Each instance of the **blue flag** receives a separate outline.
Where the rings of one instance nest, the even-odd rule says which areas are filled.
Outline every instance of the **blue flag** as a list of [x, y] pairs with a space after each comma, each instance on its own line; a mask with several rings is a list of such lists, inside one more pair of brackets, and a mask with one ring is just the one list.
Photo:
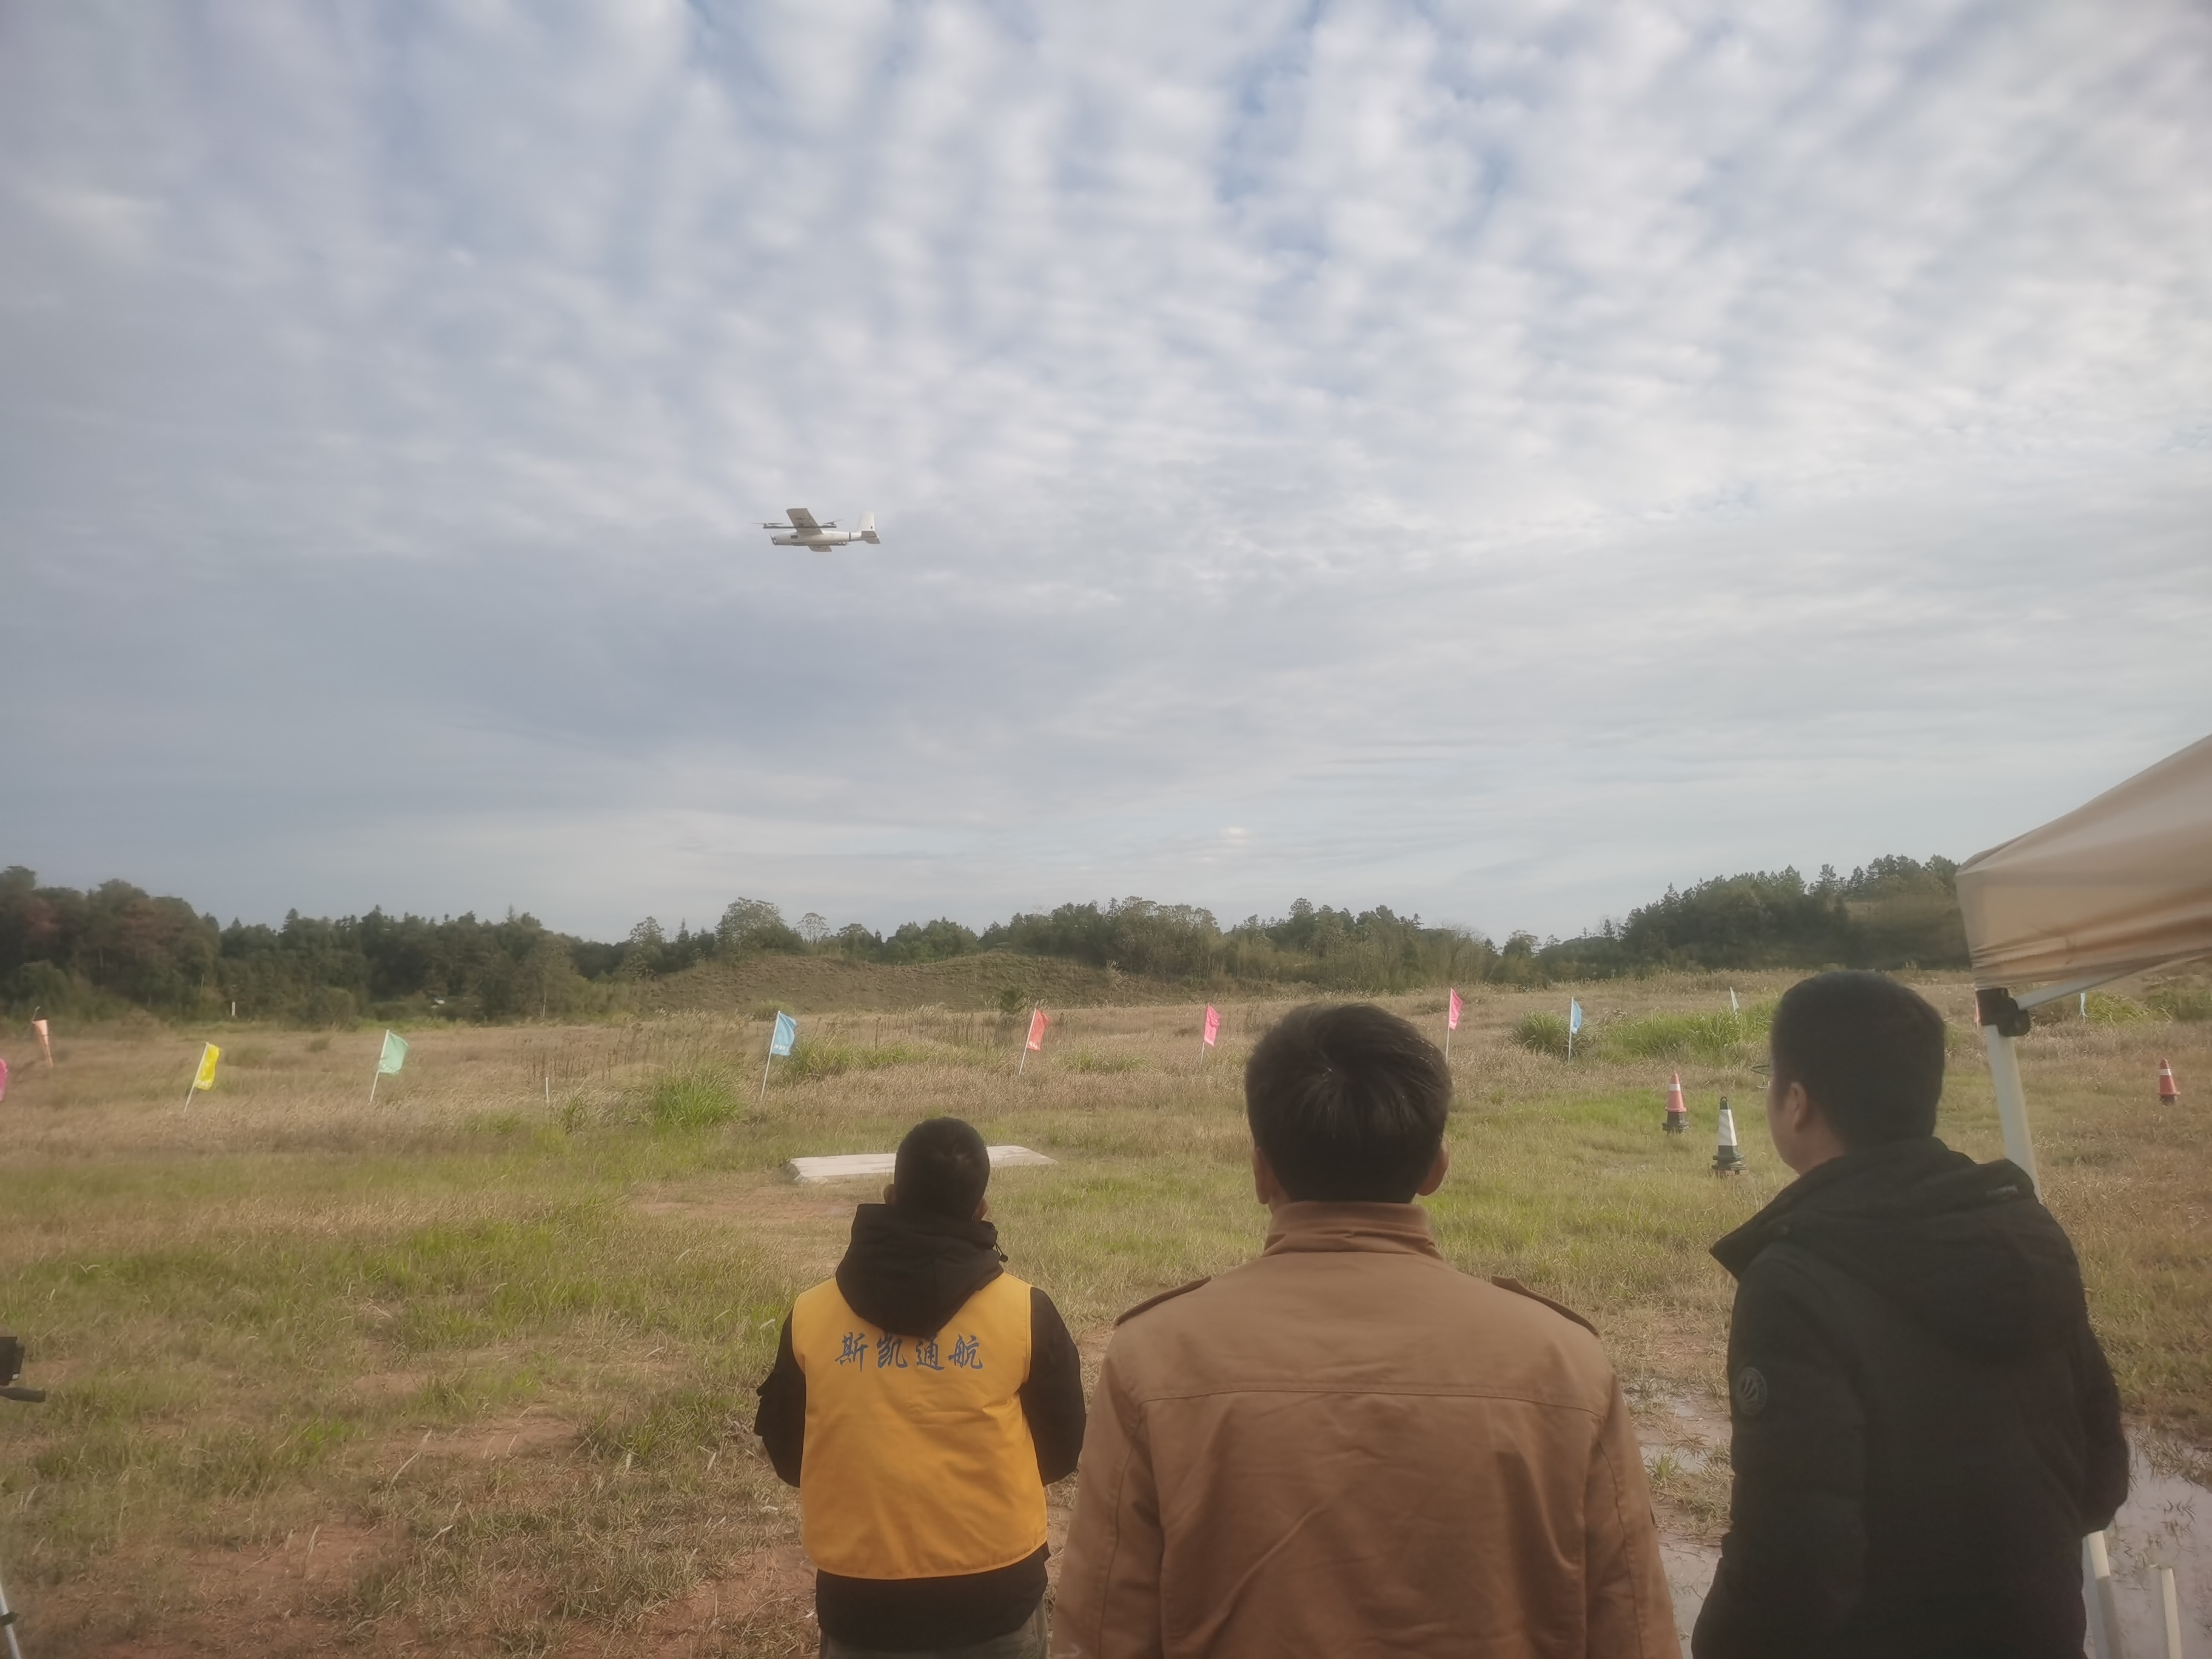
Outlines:
[[1583, 1024], [1583, 1012], [1577, 1000], [1571, 998], [1569, 1020], [1568, 1020], [1570, 1033], [1578, 1033]]
[[796, 1023], [787, 1013], [779, 1012], [776, 1017], [769, 1052], [770, 1057], [787, 1057], [791, 1054], [797, 1034]]

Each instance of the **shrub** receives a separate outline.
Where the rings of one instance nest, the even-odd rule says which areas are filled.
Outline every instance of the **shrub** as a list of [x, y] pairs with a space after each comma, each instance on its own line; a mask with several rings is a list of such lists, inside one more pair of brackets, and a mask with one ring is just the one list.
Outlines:
[[1653, 1014], [1607, 1024], [1602, 1038], [1608, 1053], [1637, 1059], [1696, 1060], [1725, 1064], [1751, 1058], [1756, 1042], [1771, 1024], [1771, 1008], [1734, 1012]]
[[[2149, 1008], [2172, 1020], [2191, 1022], [2212, 1021], [2212, 986], [2177, 984], [2162, 987], [2151, 992], [2146, 1000]], [[2100, 999], [2093, 994], [2091, 1006], [2094, 1011]]]
[[802, 1038], [794, 1044], [792, 1054], [770, 1069], [771, 1079], [791, 1083], [837, 1076], [865, 1064], [864, 1052], [842, 1043], [819, 1039]]
[[2156, 1018], [2153, 1008], [2128, 998], [2092, 991], [2086, 999], [2086, 1017], [2090, 1024], [2109, 1025], [2129, 1025], [2148, 1022]]
[[1511, 1032], [1512, 1039], [1521, 1046], [1534, 1052], [1565, 1058], [1568, 1051], [1568, 1026], [1565, 1016], [1550, 1011], [1528, 1013], [1516, 1022]]
[[714, 1127], [728, 1121], [739, 1109], [737, 1080], [726, 1066], [704, 1063], [665, 1071], [649, 1090], [646, 1099], [647, 1115], [656, 1127], [675, 1129], [694, 1129]]
[[34, 1009], [48, 1013], [79, 1012], [84, 1003], [97, 1000], [86, 995], [88, 989], [51, 962], [40, 961], [24, 963], [6, 981], [4, 1000], [9, 1006], [27, 1015]]
[[850, 1070], [867, 1071], [940, 1058], [927, 1050], [900, 1042], [865, 1048], [824, 1039], [802, 1038], [794, 1044], [792, 1054], [776, 1062], [770, 1075], [771, 1083], [792, 1084], [841, 1075]]

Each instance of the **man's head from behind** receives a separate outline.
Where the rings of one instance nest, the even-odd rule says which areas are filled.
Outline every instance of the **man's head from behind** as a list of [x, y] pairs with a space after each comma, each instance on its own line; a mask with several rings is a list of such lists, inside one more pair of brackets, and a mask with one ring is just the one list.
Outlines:
[[1800, 1167], [1785, 1140], [1792, 1130], [1793, 1100], [1809, 1101], [1811, 1110], [1843, 1151], [1851, 1152], [1933, 1133], [1943, 1082], [1945, 1040], [1942, 1017], [1923, 997], [1878, 972], [1836, 971], [1802, 981], [1785, 993], [1776, 1008], [1769, 1038], [1772, 1067], [1768, 1109], [1778, 1150], [1795, 1169]]
[[990, 1170], [988, 1150], [981, 1134], [966, 1121], [951, 1116], [925, 1120], [909, 1130], [896, 1150], [893, 1181], [885, 1200], [901, 1212], [957, 1221], [981, 1219]]
[[1314, 1005], [1291, 1011], [1261, 1039], [1247, 1063], [1245, 1079], [1248, 1119], [1256, 1146], [1285, 1198], [1301, 1200], [1406, 1202], [1440, 1182], [1442, 1144], [1451, 1092], [1451, 1077], [1440, 1052], [1407, 1021], [1373, 1005]]

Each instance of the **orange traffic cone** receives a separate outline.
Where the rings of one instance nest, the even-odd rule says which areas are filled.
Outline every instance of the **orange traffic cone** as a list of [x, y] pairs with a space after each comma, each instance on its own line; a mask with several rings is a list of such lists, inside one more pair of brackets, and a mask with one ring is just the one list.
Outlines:
[[2178, 1103], [2179, 1097], [2177, 1085], [2168, 1061], [2162, 1057], [2160, 1062], [2158, 1079], [2159, 1098], [2161, 1104], [2170, 1104]]
[[1679, 1072], [1674, 1073], [1666, 1100], [1664, 1129], [1667, 1133], [1679, 1134], [1686, 1132], [1687, 1116]]

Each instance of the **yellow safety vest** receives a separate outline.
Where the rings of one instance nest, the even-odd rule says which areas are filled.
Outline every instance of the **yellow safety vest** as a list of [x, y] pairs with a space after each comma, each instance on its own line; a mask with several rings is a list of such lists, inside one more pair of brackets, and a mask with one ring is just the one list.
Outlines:
[[1030, 1363], [1030, 1285], [1002, 1273], [969, 1299], [933, 1340], [890, 1334], [854, 1313], [833, 1279], [800, 1295], [792, 1314], [792, 1348], [807, 1383], [802, 1469], [803, 1543], [817, 1567], [845, 1577], [892, 1580], [962, 1576], [1007, 1567], [1035, 1553], [1047, 1541], [1046, 1503], [1034, 1445], [1018, 1397]]

